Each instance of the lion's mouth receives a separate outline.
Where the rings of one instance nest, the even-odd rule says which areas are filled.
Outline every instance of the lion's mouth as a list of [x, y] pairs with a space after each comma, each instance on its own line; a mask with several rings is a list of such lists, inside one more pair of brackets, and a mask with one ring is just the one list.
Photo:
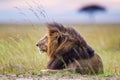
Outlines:
[[43, 53], [46, 52], [46, 48], [42, 47], [43, 48], [38, 47], [38, 50]]

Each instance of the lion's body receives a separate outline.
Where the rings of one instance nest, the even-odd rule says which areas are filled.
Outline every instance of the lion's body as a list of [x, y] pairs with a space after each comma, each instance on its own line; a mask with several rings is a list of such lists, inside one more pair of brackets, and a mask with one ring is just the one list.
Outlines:
[[67, 68], [61, 69], [47, 69], [41, 71], [47, 72], [54, 73], [68, 71], [76, 73], [87, 74], [94, 74], [103, 73], [103, 65], [100, 57], [98, 56], [100, 55], [95, 54], [95, 56], [94, 56], [90, 59], [76, 60], [73, 62], [72, 62], [65, 67]]
[[[95, 55], [94, 51], [86, 42], [81, 36], [81, 35], [76, 32], [73, 28], [66, 28], [61, 25], [55, 24], [52, 24], [48, 25], [48, 31], [46, 43], [47, 43], [47, 47], [46, 49], [48, 50], [44, 50], [47, 52], [48, 60], [48, 62], [47, 69], [43, 71], [51, 72], [55, 73], [53, 72], [65, 71], [78, 72], [82, 74], [93, 74], [102, 73], [103, 71], [103, 66], [101, 58], [96, 54]], [[40, 46], [38, 45], [41, 49], [41, 44]]]

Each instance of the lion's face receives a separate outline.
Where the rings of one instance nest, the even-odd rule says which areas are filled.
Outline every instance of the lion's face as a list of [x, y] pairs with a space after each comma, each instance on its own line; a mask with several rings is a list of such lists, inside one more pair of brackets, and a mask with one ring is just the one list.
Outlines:
[[36, 45], [38, 48], [39, 46], [39, 50], [43, 52], [47, 52], [47, 50], [48, 38], [46, 34], [45, 36], [40, 39], [41, 40], [37, 42]]
[[[36, 45], [38, 48], [39, 46], [39, 50], [43, 52], [47, 52], [48, 51], [48, 47], [49, 39], [51, 39], [50, 43], [52, 41], [53, 43], [53, 41], [57, 43], [56, 47], [58, 44], [58, 46], [67, 39], [68, 39], [68, 35], [66, 34], [64, 30], [61, 30], [55, 27], [56, 26], [51, 27], [53, 26], [48, 26], [48, 29], [51, 29], [47, 31], [50, 31], [47, 33], [50, 33], [46, 35], [40, 39], [41, 40], [37, 42]], [[59, 26], [58, 24], [57, 26]]]
[[[39, 50], [42, 52], [47, 52], [48, 48], [48, 35], [46, 35], [40, 39], [36, 44], [37, 47], [39, 47]], [[59, 46], [63, 40], [64, 41], [67, 36], [63, 35], [65, 36], [61, 35], [63, 36], [57, 35], [57, 32], [52, 32], [51, 35], [52, 38], [53, 36], [55, 42], [56, 41], [58, 44], [59, 42]]]

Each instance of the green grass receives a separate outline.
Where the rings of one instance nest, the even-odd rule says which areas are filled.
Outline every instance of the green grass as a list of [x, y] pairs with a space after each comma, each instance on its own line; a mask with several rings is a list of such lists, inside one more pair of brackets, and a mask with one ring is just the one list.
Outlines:
[[[38, 40], [48, 31], [45, 30], [47, 30], [44, 25], [37, 25], [33, 26], [29, 25], [17, 25], [3, 24], [5, 25], [0, 25], [0, 74], [7, 74], [14, 73], [18, 74], [23, 73], [28, 73], [35, 74], [41, 70], [41, 69], [45, 68], [47, 60], [46, 55], [47, 54], [42, 53], [40, 54], [37, 47], [35, 45]], [[69, 25], [74, 27], [85, 39], [88, 43], [92, 47], [94, 48], [96, 53], [98, 53], [101, 57], [103, 61], [104, 65], [104, 69], [105, 73], [98, 76], [105, 76], [120, 75], [120, 35], [120, 26], [119, 24], [113, 25], [79, 25], [75, 24], [77, 25]]]

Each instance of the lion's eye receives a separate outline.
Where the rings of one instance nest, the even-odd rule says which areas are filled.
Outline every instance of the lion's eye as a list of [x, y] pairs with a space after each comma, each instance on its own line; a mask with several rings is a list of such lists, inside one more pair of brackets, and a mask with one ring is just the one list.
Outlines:
[[52, 34], [55, 32], [53, 31], [49, 32]]
[[56, 38], [57, 36], [57, 39], [59, 35], [58, 32], [54, 32], [50, 33], [50, 36]]
[[52, 33], [52, 34], [56, 32], [57, 32], [57, 30], [53, 30], [49, 32]]

